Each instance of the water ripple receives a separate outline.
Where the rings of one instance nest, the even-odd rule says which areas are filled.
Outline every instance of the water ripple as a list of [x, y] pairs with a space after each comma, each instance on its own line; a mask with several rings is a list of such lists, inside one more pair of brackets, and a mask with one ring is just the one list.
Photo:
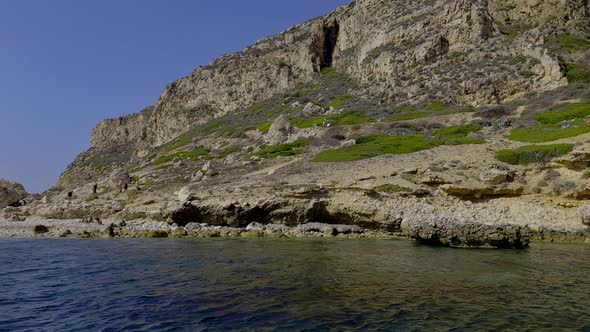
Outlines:
[[278, 330], [301, 331], [482, 331], [497, 330], [552, 331], [567, 330], [590, 331], [590, 284], [586, 281], [590, 273], [590, 247], [571, 245], [538, 245], [527, 251], [454, 250], [417, 246], [409, 242], [369, 240], [341, 241], [317, 239], [287, 240], [256, 239], [248, 240], [39, 240], [22, 240], [0, 239], [0, 331], [211, 331]]

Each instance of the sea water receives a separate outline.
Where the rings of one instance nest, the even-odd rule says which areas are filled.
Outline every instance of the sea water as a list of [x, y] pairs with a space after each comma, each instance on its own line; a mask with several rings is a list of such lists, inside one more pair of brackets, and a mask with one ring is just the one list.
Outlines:
[[590, 245], [535, 244], [528, 250], [463, 250], [421, 246], [409, 241], [383, 240], [293, 239], [197, 239], [193, 240], [71, 239], [0, 239], [0, 331], [226, 331], [230, 330], [339, 331], [511, 331], [590, 331]]

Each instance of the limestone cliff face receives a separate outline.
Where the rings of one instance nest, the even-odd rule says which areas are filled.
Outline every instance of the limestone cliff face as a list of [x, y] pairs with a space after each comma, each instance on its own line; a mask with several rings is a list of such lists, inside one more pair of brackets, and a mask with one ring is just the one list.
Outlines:
[[478, 105], [499, 103], [519, 99], [529, 91], [547, 91], [568, 84], [563, 71], [563, 62], [545, 46], [552, 37], [566, 33], [589, 33], [590, 16], [588, 0], [423, 0], [417, 1], [395, 0], [356, 0], [323, 17], [315, 19], [259, 41], [240, 52], [224, 56], [180, 79], [166, 86], [156, 105], [133, 115], [105, 121], [97, 125], [92, 134], [92, 148], [78, 157], [61, 178], [59, 185], [66, 187], [98, 177], [97, 171], [133, 160], [138, 161], [153, 153], [154, 149], [172, 140], [193, 127], [224, 115], [242, 111], [274, 96], [292, 91], [299, 83], [310, 82], [326, 67], [347, 74], [358, 82], [358, 88], [347, 93], [380, 105], [423, 104], [436, 99], [448, 105]]
[[[224, 56], [167, 86], [154, 108], [124, 118], [104, 121], [93, 131], [93, 147], [102, 148], [128, 142], [147, 147], [163, 145], [193, 126], [228, 113], [242, 109], [293, 88], [297, 82], [310, 81], [323, 67], [332, 67], [356, 77], [368, 86], [361, 93], [393, 103], [421, 102], [429, 98], [443, 99], [448, 102], [477, 105], [498, 102], [515, 98], [526, 91], [551, 89], [567, 83], [561, 72], [559, 61], [542, 47], [546, 29], [579, 30], [588, 25], [588, 2], [584, 0], [501, 0], [440, 0], [436, 1], [356, 0], [326, 16], [292, 28], [280, 34], [262, 40], [240, 52]], [[521, 76], [509, 62], [518, 54], [524, 54], [536, 62], [531, 75]], [[521, 32], [512, 43], [506, 43], [506, 25]]]

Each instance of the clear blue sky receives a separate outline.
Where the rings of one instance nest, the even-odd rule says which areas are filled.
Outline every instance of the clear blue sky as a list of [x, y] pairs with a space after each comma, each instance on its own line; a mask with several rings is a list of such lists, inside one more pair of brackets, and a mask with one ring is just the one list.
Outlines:
[[59, 175], [76, 155], [90, 146], [90, 130], [101, 120], [132, 113], [154, 104], [166, 84], [188, 74], [199, 65], [203, 65], [223, 54], [238, 51], [263, 37], [277, 33], [291, 26], [324, 14], [341, 5], [346, 4], [349, 0], [90, 0], [1, 0], [0, 6], [0, 177], [23, 183], [30, 192], [40, 192], [54, 185]]

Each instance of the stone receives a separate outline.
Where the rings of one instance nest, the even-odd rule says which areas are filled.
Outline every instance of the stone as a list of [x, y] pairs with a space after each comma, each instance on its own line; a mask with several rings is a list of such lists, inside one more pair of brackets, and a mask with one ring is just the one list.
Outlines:
[[207, 173], [211, 171], [212, 170], [211, 165], [211, 161], [208, 161], [202, 166], [201, 171], [201, 172], [206, 174]]
[[265, 226], [265, 227], [267, 231], [276, 232], [283, 232], [283, 233], [287, 232], [291, 230], [291, 228], [285, 225], [281, 224], [269, 224]]
[[313, 103], [309, 102], [305, 106], [301, 112], [303, 116], [308, 117], [312, 117], [322, 115], [326, 112], [324, 108]]
[[509, 186], [504, 187], [500, 186], [487, 186], [480, 183], [459, 183], [455, 184], [445, 184], [439, 187], [443, 191], [450, 195], [462, 198], [473, 198], [478, 199], [486, 197], [519, 196], [524, 193], [524, 188], [520, 185], [516, 184], [512, 184]]
[[265, 137], [265, 141], [270, 145], [279, 145], [285, 142], [289, 139], [290, 134], [292, 133], [293, 129], [291, 125], [285, 116], [281, 114], [278, 118], [274, 121]]
[[308, 223], [299, 225], [297, 226], [296, 230], [305, 233], [322, 233], [335, 235], [337, 232], [334, 226], [329, 224], [313, 222], [312, 223]]
[[501, 184], [510, 180], [514, 176], [508, 171], [500, 170], [492, 168], [484, 170], [480, 173], [480, 180], [484, 183], [490, 185], [497, 185]]
[[590, 226], [590, 205], [582, 205], [578, 210], [577, 212], [578, 216], [581, 220], [584, 225], [586, 225]]
[[161, 230], [150, 230], [146, 235], [147, 238], [166, 238], [170, 235], [169, 234], [167, 231]]
[[360, 234], [364, 232], [364, 231], [360, 226], [356, 225], [332, 225], [335, 229], [338, 234]]
[[22, 185], [17, 183], [8, 181], [0, 178], [0, 209], [17, 203], [21, 200], [25, 198], [28, 194]]
[[189, 188], [191, 187], [184, 187], [177, 192], [178, 200], [183, 204], [189, 202], [200, 200], [200, 198]]
[[489, 247], [507, 249], [524, 249], [529, 246], [530, 238], [530, 232], [528, 228], [519, 225], [501, 224], [486, 224], [473, 221], [469, 221], [443, 216], [430, 216], [432, 217], [413, 220], [404, 219], [401, 225], [401, 227], [405, 235], [412, 238], [421, 243], [429, 245], [442, 246], [461, 248], [478, 248]]
[[585, 170], [590, 167], [590, 147], [585, 145], [583, 146], [577, 147], [569, 154], [565, 156], [556, 159], [555, 162], [563, 165], [568, 168], [576, 171], [580, 171]]
[[120, 212], [124, 210], [125, 209], [125, 205], [123, 202], [119, 201], [113, 201], [111, 204], [111, 210], [116, 213], [116, 212]]
[[355, 146], [356, 144], [356, 140], [352, 139], [343, 142], [340, 147], [343, 148], [351, 148]]
[[121, 168], [117, 168], [110, 174], [109, 179], [114, 189], [120, 189], [122, 185], [127, 184], [131, 182], [131, 179], [128, 172], [125, 169]]
[[253, 222], [249, 224], [248, 225], [246, 228], [247, 231], [264, 231], [265, 229], [265, 225], [262, 224], [257, 222]]
[[188, 235], [188, 233], [186, 229], [181, 227], [178, 227], [172, 231], [171, 236], [174, 238], [182, 238]]
[[60, 233], [59, 237], [64, 238], [72, 235], [73, 234], [71, 230], [68, 229]]
[[195, 182], [197, 182], [201, 181], [204, 177], [205, 176], [203, 172], [201, 171], [199, 171], [197, 172], [191, 176], [191, 180]]
[[193, 232], [198, 231], [202, 229], [207, 226], [202, 226], [201, 224], [197, 223], [189, 223], [184, 227], [186, 231]]

